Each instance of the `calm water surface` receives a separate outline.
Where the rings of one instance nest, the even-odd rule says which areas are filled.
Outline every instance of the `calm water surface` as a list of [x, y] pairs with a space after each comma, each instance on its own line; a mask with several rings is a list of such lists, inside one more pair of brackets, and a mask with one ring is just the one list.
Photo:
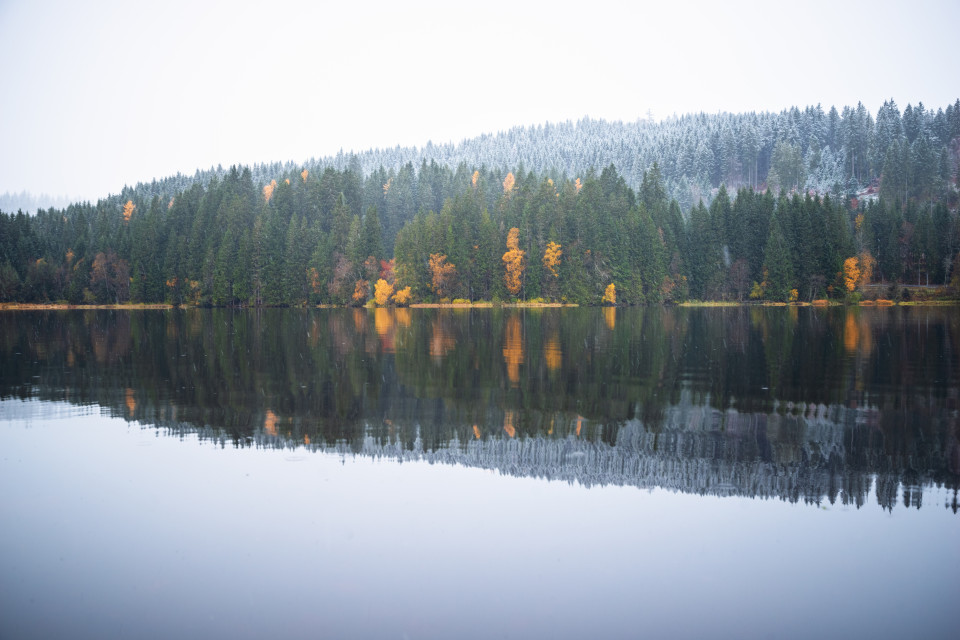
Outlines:
[[0, 313], [0, 578], [0, 637], [385, 637], [957, 637], [956, 596], [960, 591], [960, 425], [960, 312], [951, 309], [652, 309], [451, 310], [73, 311]]

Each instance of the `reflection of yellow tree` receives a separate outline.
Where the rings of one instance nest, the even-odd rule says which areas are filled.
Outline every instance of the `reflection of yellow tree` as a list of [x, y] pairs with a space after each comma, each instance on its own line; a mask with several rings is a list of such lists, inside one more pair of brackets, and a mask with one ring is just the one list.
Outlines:
[[481, 439], [482, 435], [480, 430], [476, 424], [474, 424], [473, 427], [473, 432], [475, 439]]
[[136, 407], [136, 402], [134, 390], [128, 387], [125, 392], [125, 403], [128, 410], [128, 415], [133, 418]]
[[844, 347], [847, 352], [853, 353], [856, 351], [859, 341], [859, 328], [854, 309], [847, 309], [843, 335]]
[[510, 438], [515, 438], [516, 434], [516, 429], [514, 425], [515, 415], [513, 411], [505, 411], [504, 418], [504, 423], [503, 428], [504, 430]]
[[395, 310], [395, 315], [398, 326], [404, 328], [409, 328], [411, 324], [411, 311], [407, 308], [399, 308]]
[[455, 347], [456, 343], [454, 336], [447, 326], [445, 322], [438, 317], [433, 321], [431, 329], [431, 338], [429, 347], [431, 356], [441, 358], [445, 356]]
[[519, 366], [524, 362], [524, 348], [521, 323], [518, 316], [514, 315], [508, 319], [506, 326], [503, 353], [504, 358], [507, 368], [508, 379], [513, 387], [519, 386]]
[[390, 353], [394, 352], [395, 330], [395, 319], [391, 310], [384, 308], [378, 308], [374, 310], [375, 329], [380, 339], [383, 352]]
[[555, 332], [546, 342], [544, 348], [544, 356], [546, 364], [548, 370], [555, 371], [560, 368], [562, 361], [562, 353], [558, 336]]
[[616, 321], [616, 309], [613, 307], [606, 307], [603, 309], [604, 317], [607, 326], [610, 330], [614, 330]]
[[267, 408], [265, 415], [263, 428], [266, 433], [272, 436], [278, 436], [277, 425], [278, 418], [275, 413], [268, 409]]

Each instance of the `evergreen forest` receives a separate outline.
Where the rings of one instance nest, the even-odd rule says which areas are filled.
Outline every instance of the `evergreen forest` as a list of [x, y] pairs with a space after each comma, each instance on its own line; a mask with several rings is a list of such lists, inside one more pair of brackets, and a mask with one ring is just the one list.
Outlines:
[[960, 101], [934, 112], [920, 104], [900, 110], [891, 99], [873, 116], [863, 107], [823, 110], [820, 106], [769, 113], [695, 115], [629, 123], [589, 120], [517, 129], [451, 144], [344, 154], [304, 163], [222, 167], [140, 184], [99, 200], [25, 212], [0, 212], [0, 301], [99, 304], [132, 302], [223, 306], [404, 305], [414, 302], [538, 300], [584, 304], [634, 304], [710, 300], [804, 301], [858, 297], [870, 291], [888, 297], [902, 296], [907, 284], [958, 288], [960, 277], [957, 168], [960, 157]]

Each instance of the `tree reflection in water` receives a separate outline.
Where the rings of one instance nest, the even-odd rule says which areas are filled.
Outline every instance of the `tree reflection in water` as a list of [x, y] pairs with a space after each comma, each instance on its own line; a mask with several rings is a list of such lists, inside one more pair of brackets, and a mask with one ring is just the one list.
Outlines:
[[291, 447], [457, 464], [579, 483], [662, 487], [687, 492], [861, 505], [874, 493], [882, 507], [921, 506], [923, 486], [944, 485], [956, 493], [960, 471], [958, 416], [960, 314], [949, 308], [756, 308], [693, 309], [652, 307], [629, 309], [439, 309], [84, 311], [0, 312], [0, 395], [101, 405], [118, 417], [239, 446]]

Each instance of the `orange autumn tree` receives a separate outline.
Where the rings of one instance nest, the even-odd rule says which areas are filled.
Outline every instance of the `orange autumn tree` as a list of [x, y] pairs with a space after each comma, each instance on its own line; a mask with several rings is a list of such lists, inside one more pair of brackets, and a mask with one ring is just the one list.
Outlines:
[[506, 270], [504, 278], [506, 286], [511, 295], [518, 295], [522, 286], [522, 278], [525, 266], [524, 262], [525, 252], [519, 249], [519, 229], [515, 227], [509, 230], [506, 245], [508, 250], [502, 257]]
[[436, 253], [430, 255], [429, 266], [431, 277], [431, 288], [437, 296], [441, 298], [448, 297], [454, 285], [456, 277], [456, 269], [454, 264], [446, 262], [447, 255]]
[[859, 260], [855, 257], [850, 257], [845, 260], [843, 265], [844, 283], [846, 288], [849, 292], [853, 292], [859, 280], [860, 280], [861, 272], [859, 268]]
[[361, 279], [356, 281], [355, 288], [352, 298], [352, 303], [356, 305], [363, 305], [367, 299], [369, 294], [369, 281]]
[[136, 207], [132, 201], [133, 200], [128, 200], [124, 205], [122, 214], [125, 222], [129, 222], [131, 219], [133, 214]]

